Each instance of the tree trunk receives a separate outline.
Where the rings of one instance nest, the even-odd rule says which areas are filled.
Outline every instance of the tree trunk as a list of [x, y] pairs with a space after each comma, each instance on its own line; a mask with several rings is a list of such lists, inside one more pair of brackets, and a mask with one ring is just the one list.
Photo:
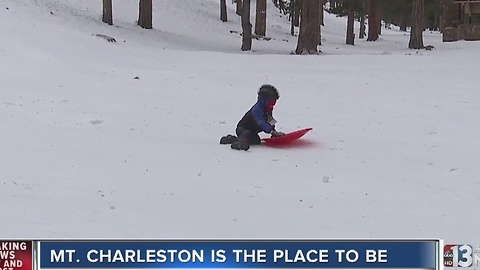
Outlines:
[[152, 0], [140, 0], [139, 3], [139, 16], [138, 25], [146, 29], [152, 29], [152, 12], [153, 14]]
[[348, 0], [347, 4], [348, 8], [347, 15], [347, 27], [346, 40], [346, 44], [350, 45], [354, 45], [354, 38], [355, 40], [354, 31], [354, 23], [355, 19], [354, 8], [354, 0]]
[[325, 25], [324, 22], [324, 5], [326, 4], [326, 0], [320, 0], [319, 13], [319, 15], [320, 25], [324, 26]]
[[441, 18], [440, 21], [440, 30], [443, 34], [445, 28], [448, 27], [457, 27], [458, 20], [457, 22], [457, 20], [459, 15], [458, 12], [458, 6], [451, 0], [449, 1], [443, 1]]
[[283, 0], [279, 0], [279, 7], [280, 11], [284, 12], [286, 10], [284, 1]]
[[365, 31], [366, 27], [365, 26], [365, 15], [362, 14], [360, 17], [360, 22], [359, 37], [360, 39], [364, 39], [365, 37]]
[[336, 9], [338, 5], [338, 1], [334, 0], [330, 0], [330, 6], [334, 9]]
[[381, 35], [382, 31], [382, 25], [383, 11], [382, 0], [377, 0], [377, 20], [378, 26], [377, 24], [378, 30], [378, 35]]
[[400, 31], [406, 32], [407, 30], [407, 19], [404, 13], [403, 15], [402, 13], [401, 18], [400, 26]]
[[425, 23], [424, 0], [413, 0], [412, 13], [412, 26], [410, 34], [409, 47], [411, 49], [420, 49], [424, 48], [423, 39], [423, 34]]
[[242, 51], [246, 51], [251, 50], [252, 46], [252, 26], [250, 22], [250, 4], [251, 0], [245, 0], [243, 1], [242, 12], [242, 17], [241, 17], [243, 33], [242, 34], [242, 44], [241, 49]]
[[367, 3], [368, 15], [368, 34], [367, 41], [375, 41], [379, 39], [380, 20], [378, 12], [379, 10], [378, 6], [380, 0], [367, 0], [368, 4]]
[[220, 0], [220, 20], [223, 22], [227, 22], [227, 7], [226, 0]]
[[295, 6], [295, 0], [290, 0], [290, 17], [291, 21], [290, 30], [291, 35], [294, 36], [295, 32], [295, 26], [294, 19], [296, 11]]
[[103, 13], [102, 22], [106, 23], [110, 25], [113, 25], [113, 13], [112, 0], [103, 0]]
[[434, 29], [432, 30], [437, 31], [440, 29], [440, 16], [437, 14], [433, 15], [435, 16], [434, 19], [434, 26], [433, 24]]
[[318, 45], [322, 45], [321, 38], [322, 40], [322, 34], [323, 16], [323, 10], [324, 12], [323, 6], [325, 1], [323, 0], [316, 0], [319, 1], [318, 10]]
[[318, 5], [320, 5], [320, 0], [303, 0], [300, 20], [300, 28], [297, 46], [296, 50], [296, 54], [315, 54], [318, 52], [317, 49], [319, 42], [320, 33], [318, 33], [319, 29], [319, 22]]
[[[294, 25], [295, 27], [299, 27], [300, 25], [300, 19], [302, 3], [302, 0], [295, 0], [295, 4], [294, 9], [295, 9], [294, 16]], [[308, 0], [304, 0], [306, 1]]]
[[407, 27], [408, 29], [410, 19], [412, 15], [412, 10], [406, 6], [404, 7], [402, 7], [402, 9], [400, 12], [400, 31], [407, 32]]
[[435, 29], [433, 30], [437, 31], [440, 30], [440, 15], [436, 14], [435, 15], [435, 21], [434, 25]]
[[257, 0], [256, 3], [256, 11], [255, 30], [255, 34], [259, 35], [260, 36], [265, 36], [266, 34], [266, 12], [267, 0]]
[[236, 14], [240, 16], [242, 15], [243, 3], [243, 1], [241, 0], [236, 0]]

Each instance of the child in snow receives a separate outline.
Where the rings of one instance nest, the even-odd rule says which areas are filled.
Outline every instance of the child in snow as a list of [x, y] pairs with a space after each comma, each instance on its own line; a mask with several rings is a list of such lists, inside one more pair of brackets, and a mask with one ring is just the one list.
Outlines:
[[231, 144], [231, 149], [242, 150], [249, 150], [250, 145], [261, 144], [261, 140], [258, 134], [262, 131], [269, 134], [273, 137], [284, 136], [286, 133], [275, 131], [275, 125], [276, 121], [273, 117], [273, 109], [276, 103], [279, 98], [279, 94], [276, 88], [272, 85], [264, 84], [259, 88], [257, 101], [245, 114], [241, 120], [237, 123], [236, 134], [238, 136], [229, 135], [222, 137], [220, 141], [221, 144]]

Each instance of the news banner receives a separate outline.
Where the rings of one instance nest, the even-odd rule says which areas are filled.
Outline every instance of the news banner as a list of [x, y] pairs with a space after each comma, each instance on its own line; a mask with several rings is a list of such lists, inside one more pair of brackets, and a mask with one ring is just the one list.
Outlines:
[[221, 269], [384, 269], [443, 269], [447, 267], [458, 267], [463, 268], [478, 267], [480, 263], [480, 246], [472, 244], [444, 244], [442, 239], [381, 240], [248, 240], [225, 240], [0, 240], [0, 270], [26, 270], [111, 269], [180, 269], [184, 268]]

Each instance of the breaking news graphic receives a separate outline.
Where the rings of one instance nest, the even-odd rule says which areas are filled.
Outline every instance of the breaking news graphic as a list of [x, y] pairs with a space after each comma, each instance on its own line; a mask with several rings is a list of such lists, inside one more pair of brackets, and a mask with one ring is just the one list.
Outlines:
[[0, 240], [0, 270], [33, 270], [33, 245], [32, 241], [4, 241]]

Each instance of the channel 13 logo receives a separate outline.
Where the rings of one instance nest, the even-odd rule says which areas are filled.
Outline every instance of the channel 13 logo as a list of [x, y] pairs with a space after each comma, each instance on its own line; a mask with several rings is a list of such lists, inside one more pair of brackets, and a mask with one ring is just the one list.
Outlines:
[[449, 244], [444, 246], [444, 251], [443, 255], [444, 261], [444, 267], [478, 267], [480, 264], [480, 245], [478, 245], [474, 248], [472, 245], [462, 244]]

